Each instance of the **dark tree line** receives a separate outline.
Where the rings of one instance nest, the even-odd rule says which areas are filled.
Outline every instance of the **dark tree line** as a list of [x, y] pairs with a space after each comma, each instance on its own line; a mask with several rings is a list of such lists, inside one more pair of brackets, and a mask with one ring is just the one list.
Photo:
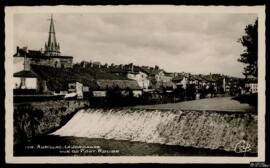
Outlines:
[[246, 68], [245, 66], [244, 69], [243, 75], [247, 76], [245, 77], [250, 76], [257, 77], [258, 73], [258, 50], [258, 19], [257, 19], [254, 24], [250, 24], [246, 26], [245, 31], [245, 35], [244, 35], [237, 41], [240, 42], [245, 48], [245, 49], [238, 60], [238, 61], [246, 64]]

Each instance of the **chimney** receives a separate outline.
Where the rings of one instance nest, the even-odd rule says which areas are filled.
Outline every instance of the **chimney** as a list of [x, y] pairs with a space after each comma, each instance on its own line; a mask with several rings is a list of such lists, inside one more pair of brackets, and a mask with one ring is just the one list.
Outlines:
[[26, 46], [25, 46], [22, 48], [23, 50], [24, 51], [27, 53], [28, 53], [28, 50]]
[[131, 64], [131, 72], [135, 71], [134, 70], [134, 66], [132, 62]]
[[16, 48], [16, 54], [14, 55], [19, 56], [20, 56], [20, 52], [19, 51], [20, 49], [18, 45]]

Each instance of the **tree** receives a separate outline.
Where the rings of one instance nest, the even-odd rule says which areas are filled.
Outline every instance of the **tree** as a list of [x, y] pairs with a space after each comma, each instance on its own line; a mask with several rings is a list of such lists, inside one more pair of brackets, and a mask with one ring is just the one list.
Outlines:
[[247, 76], [246, 77], [251, 75], [252, 76], [257, 77], [258, 71], [258, 67], [257, 63], [258, 57], [258, 20], [257, 18], [254, 24], [255, 25], [251, 24], [247, 25], [245, 29], [245, 35], [244, 35], [238, 40], [245, 48], [243, 52], [238, 60], [240, 62], [247, 64], [245, 68], [244, 66], [244, 70], [243, 75]]

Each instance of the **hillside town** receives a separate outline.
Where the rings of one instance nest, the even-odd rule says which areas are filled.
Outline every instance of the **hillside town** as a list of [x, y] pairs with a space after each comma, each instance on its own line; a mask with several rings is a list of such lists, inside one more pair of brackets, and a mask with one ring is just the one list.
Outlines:
[[220, 96], [234, 96], [248, 94], [257, 93], [257, 83], [256, 79], [239, 78], [217, 73], [201, 74], [193, 74], [186, 72], [168, 72], [158, 65], [150, 66], [144, 66], [131, 64], [106, 64], [96, 61], [91, 61], [90, 57], [88, 61], [82, 61], [78, 63], [73, 63], [73, 56], [61, 55], [60, 45], [57, 41], [53, 18], [51, 17], [50, 22], [49, 35], [48, 39], [45, 43], [44, 49], [36, 50], [32, 50], [27, 47], [17, 47], [16, 52], [13, 56], [14, 66], [21, 66], [21, 70], [14, 73], [14, 101], [35, 101], [63, 99], [89, 99], [93, 106], [120, 105], [145, 104], [154, 104], [190, 100]]

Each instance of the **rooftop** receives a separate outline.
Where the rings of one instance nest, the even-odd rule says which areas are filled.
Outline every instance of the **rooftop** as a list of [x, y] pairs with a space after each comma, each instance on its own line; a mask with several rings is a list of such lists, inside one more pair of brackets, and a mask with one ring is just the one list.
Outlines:
[[33, 78], [38, 76], [34, 73], [35, 72], [24, 70], [17, 72], [12, 75], [15, 77], [33, 77]]
[[71, 56], [47, 56], [40, 50], [27, 50], [27, 48], [21, 48], [17, 47], [17, 52], [12, 56], [16, 57], [20, 57], [35, 58], [49, 59], [50, 58], [74, 58]]
[[99, 87], [99, 89], [103, 90], [110, 89], [118, 88], [124, 90], [128, 89], [135, 90], [139, 90], [141, 89], [138, 84], [135, 80], [111, 80], [101, 79], [96, 81]]
[[100, 89], [100, 90], [116, 88], [117, 87], [121, 89], [128, 89], [135, 90], [140, 89], [136, 81], [104, 72], [98, 71], [91, 71], [91, 69], [80, 68], [72, 69], [67, 69], [55, 68], [47, 66], [37, 65], [31, 65], [31, 67], [36, 74], [41, 78], [45, 80], [46, 80], [48, 88], [51, 90], [66, 90], [68, 86], [68, 83], [76, 81], [81, 83], [86, 86], [87, 86], [91, 89]]

